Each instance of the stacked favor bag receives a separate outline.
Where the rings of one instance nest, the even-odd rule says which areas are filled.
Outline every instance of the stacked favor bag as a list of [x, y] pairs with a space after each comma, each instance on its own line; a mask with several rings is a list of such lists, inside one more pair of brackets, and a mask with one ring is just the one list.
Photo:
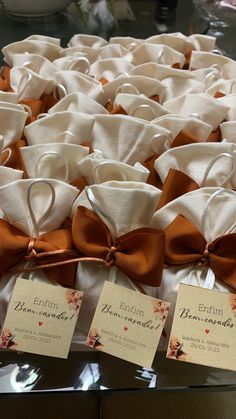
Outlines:
[[[184, 283], [216, 289], [226, 292], [235, 292], [236, 247], [229, 244], [236, 229], [236, 161], [236, 62], [219, 54], [215, 47], [215, 38], [203, 35], [185, 36], [179, 33], [152, 36], [145, 40], [128, 37], [114, 37], [108, 42], [100, 37], [88, 35], [74, 35], [66, 48], [61, 48], [59, 39], [38, 35], [34, 35], [4, 47], [2, 51], [6, 65], [1, 70], [0, 87], [0, 328], [3, 322], [17, 276], [84, 291], [84, 299], [74, 337], [75, 344], [85, 342], [104, 281], [110, 281], [171, 303], [171, 310], [159, 348], [166, 350], [179, 284]], [[219, 246], [230, 266], [223, 273], [219, 261]]]

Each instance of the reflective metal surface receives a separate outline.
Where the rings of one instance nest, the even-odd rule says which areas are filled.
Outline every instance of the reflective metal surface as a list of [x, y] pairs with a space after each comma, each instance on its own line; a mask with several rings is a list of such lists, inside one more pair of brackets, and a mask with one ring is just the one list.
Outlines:
[[219, 389], [228, 390], [236, 389], [236, 373], [213, 368], [204, 367], [166, 359], [164, 353], [157, 353], [153, 369], [147, 369], [100, 352], [71, 352], [67, 360], [46, 357], [12, 351], [0, 352], [0, 393], [39, 392], [79, 392], [88, 391], [92, 392], [109, 391], [113, 392], [120, 391], [145, 391], [149, 390], [180, 391], [192, 390], [201, 388], [219, 391]]

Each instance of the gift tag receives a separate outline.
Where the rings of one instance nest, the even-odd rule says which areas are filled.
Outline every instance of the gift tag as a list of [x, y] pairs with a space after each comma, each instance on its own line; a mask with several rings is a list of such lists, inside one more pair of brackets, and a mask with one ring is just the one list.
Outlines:
[[100, 297], [87, 339], [87, 345], [98, 350], [108, 353], [112, 355], [147, 368], [151, 368], [153, 360], [163, 329], [169, 309], [169, 303], [148, 296], [123, 287], [110, 282], [106, 281], [102, 290]]
[[48, 285], [44, 283], [18, 278], [10, 301], [5, 321], [0, 336], [0, 348], [15, 350], [62, 358], [67, 358], [74, 331], [83, 297], [83, 292], [65, 288], [58, 286]]
[[208, 366], [236, 371], [236, 365], [235, 361], [236, 357], [236, 294], [229, 294], [193, 286], [181, 284], [179, 290], [168, 348], [167, 357], [171, 359], [199, 364]]

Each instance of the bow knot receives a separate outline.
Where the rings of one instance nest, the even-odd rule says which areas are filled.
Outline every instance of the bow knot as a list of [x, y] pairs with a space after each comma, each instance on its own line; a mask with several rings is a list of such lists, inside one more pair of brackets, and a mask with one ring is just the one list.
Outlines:
[[203, 266], [205, 266], [209, 264], [209, 257], [210, 253], [209, 255], [208, 245], [207, 245], [200, 258], [198, 265]]
[[118, 249], [114, 246], [111, 246], [111, 247], [108, 252], [106, 258], [106, 262], [105, 266], [107, 267], [111, 267], [114, 266], [115, 262], [115, 253], [116, 253]]
[[31, 260], [35, 258], [36, 258], [37, 254], [37, 253], [34, 247], [35, 246], [36, 238], [30, 238], [30, 240], [28, 246], [26, 260]]

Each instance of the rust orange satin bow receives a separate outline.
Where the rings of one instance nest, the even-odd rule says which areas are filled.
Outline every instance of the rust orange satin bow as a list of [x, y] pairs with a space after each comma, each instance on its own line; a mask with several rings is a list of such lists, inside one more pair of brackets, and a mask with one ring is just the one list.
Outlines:
[[62, 285], [69, 287], [74, 285], [74, 280], [76, 265], [75, 263], [61, 266], [53, 266], [61, 262], [71, 260], [74, 256], [78, 254], [75, 249], [73, 243], [71, 231], [67, 229], [60, 229], [44, 234], [37, 238], [30, 238], [23, 232], [7, 222], [3, 220], [0, 220], [0, 276], [8, 272], [16, 264], [22, 260], [31, 261], [38, 265], [53, 265], [47, 270], [47, 274], [50, 280], [55, 281]]
[[114, 243], [110, 232], [106, 225], [100, 219], [95, 213], [84, 207], [79, 206], [72, 223], [72, 232], [74, 243], [79, 252], [88, 257], [103, 259], [105, 265], [110, 267], [115, 265], [131, 278], [141, 283], [152, 286], [159, 286], [161, 282], [162, 272], [164, 260], [164, 232], [153, 228], [140, 228], [123, 235], [117, 238]]
[[166, 228], [165, 261], [167, 265], [182, 265], [192, 263], [198, 263], [201, 265], [208, 265], [219, 279], [232, 286], [236, 287], [236, 233], [228, 234], [219, 237], [211, 243], [207, 245], [207, 242], [198, 229], [189, 221], [181, 215], [178, 215], [172, 223]]

